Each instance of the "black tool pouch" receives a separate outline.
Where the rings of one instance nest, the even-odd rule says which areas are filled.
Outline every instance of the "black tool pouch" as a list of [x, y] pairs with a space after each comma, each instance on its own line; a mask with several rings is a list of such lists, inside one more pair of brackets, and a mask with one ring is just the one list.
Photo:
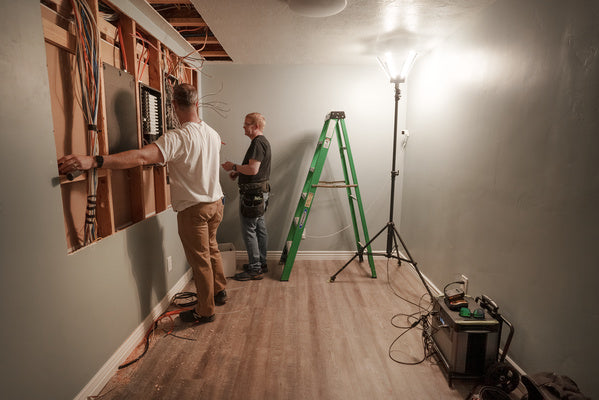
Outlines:
[[269, 187], [268, 182], [263, 182], [259, 183], [240, 184], [240, 212], [243, 217], [250, 218], [257, 218], [263, 216], [266, 210], [266, 203], [264, 197], [264, 192], [269, 192]]

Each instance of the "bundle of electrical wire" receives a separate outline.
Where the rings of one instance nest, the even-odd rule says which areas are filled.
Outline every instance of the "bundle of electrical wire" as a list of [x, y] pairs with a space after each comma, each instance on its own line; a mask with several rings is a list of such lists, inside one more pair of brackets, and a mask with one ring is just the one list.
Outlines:
[[[71, 0], [75, 22], [75, 27], [77, 40], [76, 57], [81, 93], [81, 104], [88, 127], [88, 154], [94, 156], [98, 154], [98, 136], [97, 121], [99, 102], [99, 40], [96, 22], [91, 9], [84, 0]], [[97, 170], [93, 167], [87, 181], [88, 187], [87, 208], [86, 213], [84, 239], [84, 246], [96, 240], [96, 208]]]

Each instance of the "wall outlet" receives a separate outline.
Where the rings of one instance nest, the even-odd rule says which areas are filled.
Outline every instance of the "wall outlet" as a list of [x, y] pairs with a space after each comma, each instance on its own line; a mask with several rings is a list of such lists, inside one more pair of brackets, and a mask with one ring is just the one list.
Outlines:
[[166, 259], [166, 268], [167, 272], [171, 272], [173, 267], [172, 266], [172, 256], [168, 256]]
[[460, 280], [464, 282], [463, 285], [463, 290], [464, 294], [467, 294], [468, 290], [468, 277], [462, 274]]

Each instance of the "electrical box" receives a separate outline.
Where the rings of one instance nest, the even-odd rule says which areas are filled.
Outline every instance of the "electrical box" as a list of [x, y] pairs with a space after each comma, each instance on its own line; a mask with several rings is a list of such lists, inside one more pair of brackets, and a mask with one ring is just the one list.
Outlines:
[[143, 84], [140, 84], [140, 96], [142, 131], [144, 144], [149, 144], [153, 142], [161, 136], [163, 132], [162, 119], [162, 105], [160, 92]]
[[[433, 341], [435, 349], [441, 361], [441, 365], [448, 378], [450, 387], [454, 378], [479, 378], [483, 376], [487, 368], [497, 360], [501, 331], [501, 323], [486, 313], [483, 318], [465, 317], [460, 315], [459, 311], [451, 311], [445, 303], [443, 295], [435, 299], [433, 307], [430, 335]], [[468, 302], [468, 308], [473, 311], [481, 307], [472, 298], [464, 297]]]

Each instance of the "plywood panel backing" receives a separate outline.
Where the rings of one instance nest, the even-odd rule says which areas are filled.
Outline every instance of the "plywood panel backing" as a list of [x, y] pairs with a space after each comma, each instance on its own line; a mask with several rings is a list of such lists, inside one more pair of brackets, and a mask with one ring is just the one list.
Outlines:
[[86, 135], [87, 135], [85, 119], [80, 104], [80, 98], [77, 87], [75, 59], [73, 54], [46, 42], [46, 52], [52, 111], [57, 157], [59, 158], [66, 154], [87, 154]]
[[120, 48], [119, 48], [104, 40], [100, 40], [100, 53], [102, 61], [120, 69], [122, 65], [121, 64], [121, 57]]
[[117, 230], [123, 229], [133, 223], [133, 220], [131, 208], [131, 182], [129, 170], [114, 170], [111, 175], [112, 176], [111, 180], [113, 201], [115, 226]]
[[144, 194], [144, 200], [143, 204], [144, 208], [144, 215], [146, 218], [152, 215], [156, 214], [156, 203], [155, 198], [154, 179], [153, 166], [143, 167], [142, 174], [143, 184], [142, 186]]
[[97, 189], [97, 206], [96, 210], [97, 220], [97, 227], [98, 237], [105, 237], [114, 233], [114, 221], [112, 211], [113, 210], [112, 203], [112, 188], [109, 184], [109, 180], [107, 176], [99, 178]]
[[70, 252], [79, 248], [83, 242], [84, 235], [85, 217], [87, 201], [87, 183], [83, 180], [61, 185], [63, 207], [67, 246]]

